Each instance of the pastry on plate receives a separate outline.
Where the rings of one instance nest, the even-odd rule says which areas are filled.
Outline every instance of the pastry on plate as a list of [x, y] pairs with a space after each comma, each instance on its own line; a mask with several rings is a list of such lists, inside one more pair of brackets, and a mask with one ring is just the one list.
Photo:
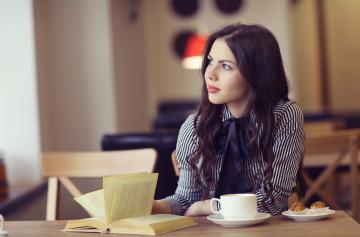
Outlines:
[[325, 202], [321, 201], [316, 201], [318, 202], [314, 202], [310, 207], [311, 209], [326, 208], [327, 206]]
[[322, 201], [319, 201], [315, 202], [311, 205], [309, 210], [308, 213], [309, 214], [324, 214], [329, 212], [329, 208], [326, 204], [326, 203]]
[[293, 202], [295, 203], [291, 203], [293, 204], [291, 205], [289, 210], [295, 213], [302, 213], [306, 210], [305, 205], [301, 202]]

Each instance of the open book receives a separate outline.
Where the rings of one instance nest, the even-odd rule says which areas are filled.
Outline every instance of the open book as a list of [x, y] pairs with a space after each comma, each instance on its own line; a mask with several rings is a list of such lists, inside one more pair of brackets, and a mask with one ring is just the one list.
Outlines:
[[91, 218], [76, 220], [69, 220], [66, 225], [64, 231], [94, 232], [128, 234], [135, 234], [154, 235], [169, 232], [198, 224], [193, 219], [189, 217], [166, 214], [151, 215], [151, 213], [158, 174], [154, 173], [136, 173], [134, 174], [127, 174], [116, 176], [103, 177], [103, 189], [91, 192], [75, 198], [75, 199], [89, 214]]

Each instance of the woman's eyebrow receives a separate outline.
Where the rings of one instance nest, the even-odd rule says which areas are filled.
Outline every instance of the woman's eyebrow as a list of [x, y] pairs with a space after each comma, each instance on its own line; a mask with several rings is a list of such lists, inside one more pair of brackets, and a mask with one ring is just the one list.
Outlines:
[[217, 62], [222, 63], [226, 62], [231, 63], [237, 65], [236, 63], [230, 60], [220, 60]]
[[[223, 60], [218, 60], [218, 63], [222, 63], [226, 62], [231, 63], [235, 65], [237, 65], [237, 63], [236, 63], [231, 60], [221, 59]], [[213, 58], [209, 53], [207, 57], [210, 59], [213, 60]]]

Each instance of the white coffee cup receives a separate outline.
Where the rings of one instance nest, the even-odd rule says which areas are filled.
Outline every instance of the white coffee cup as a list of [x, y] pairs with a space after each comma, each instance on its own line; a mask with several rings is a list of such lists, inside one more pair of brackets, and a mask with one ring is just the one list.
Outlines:
[[[213, 213], [220, 213], [226, 220], [237, 219], [251, 219], [255, 217], [257, 213], [257, 198], [256, 194], [227, 194], [220, 196], [220, 199], [216, 198], [212, 198], [210, 202], [210, 208]], [[219, 203], [220, 208], [217, 211], [217, 203]]]
[[3, 226], [4, 220], [3, 216], [0, 214], [0, 237], [6, 237], [8, 233], [7, 231], [3, 230]]

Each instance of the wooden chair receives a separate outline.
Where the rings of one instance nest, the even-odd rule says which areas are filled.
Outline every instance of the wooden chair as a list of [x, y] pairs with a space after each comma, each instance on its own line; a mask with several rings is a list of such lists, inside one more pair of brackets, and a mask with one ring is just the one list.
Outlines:
[[176, 157], [176, 151], [174, 150], [171, 155], [171, 158], [174, 171], [175, 175], [178, 176], [180, 175], [180, 170], [178, 166], [178, 163]]
[[143, 172], [153, 172], [154, 170], [157, 158], [157, 152], [153, 149], [137, 149], [135, 150], [129, 150], [102, 152], [44, 152], [42, 155], [42, 167], [43, 175], [48, 178], [48, 192], [47, 197], [46, 220], [55, 220], [57, 211], [58, 187], [58, 181], [68, 190], [73, 197], [76, 197], [82, 195], [79, 190], [69, 178], [71, 177], [86, 178], [100, 177], [112, 175], [117, 175], [126, 173]]
[[324, 192], [322, 186], [331, 179], [336, 168], [342, 165], [350, 166], [351, 184], [351, 208], [353, 217], [358, 220], [359, 216], [358, 196], [358, 159], [359, 145], [360, 129], [354, 129], [350, 130], [342, 130], [326, 133], [311, 134], [306, 137], [305, 146], [304, 168], [324, 167], [325, 168], [322, 173], [318, 176], [316, 180], [312, 180], [305, 171], [303, 175], [308, 187], [302, 202], [308, 202], [313, 195], [316, 194], [324, 201], [334, 208], [339, 209], [338, 205], [330, 195]]
[[338, 120], [324, 120], [320, 121], [316, 121], [306, 122], [304, 124], [304, 129], [306, 134], [323, 133], [330, 132], [344, 128], [344, 125], [342, 121]]

